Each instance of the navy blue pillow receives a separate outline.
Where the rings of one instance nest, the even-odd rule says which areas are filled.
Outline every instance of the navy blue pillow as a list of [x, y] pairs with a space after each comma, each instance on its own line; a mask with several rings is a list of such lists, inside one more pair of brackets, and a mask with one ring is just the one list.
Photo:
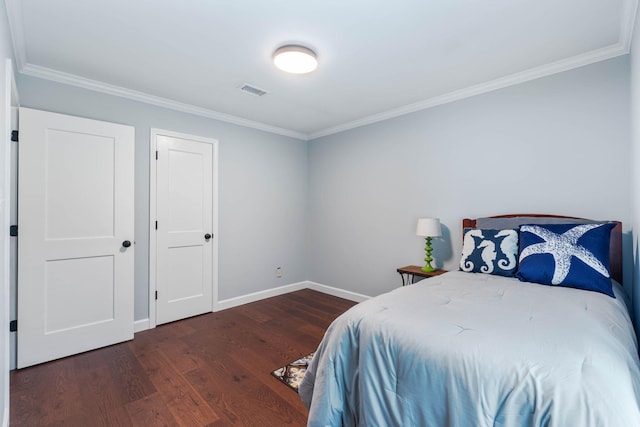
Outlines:
[[462, 257], [460, 263], [460, 270], [467, 272], [483, 273], [507, 276], [513, 276], [515, 272], [517, 264], [518, 242], [518, 234], [516, 230], [510, 229], [503, 230], [481, 229], [465, 229], [464, 233]]
[[609, 268], [609, 246], [611, 230], [615, 227], [615, 223], [602, 223], [598, 224], [524, 225], [520, 226], [520, 247], [519, 266], [516, 277], [522, 281], [532, 282], [549, 285], [556, 285], [600, 292], [615, 298], [612, 287]]

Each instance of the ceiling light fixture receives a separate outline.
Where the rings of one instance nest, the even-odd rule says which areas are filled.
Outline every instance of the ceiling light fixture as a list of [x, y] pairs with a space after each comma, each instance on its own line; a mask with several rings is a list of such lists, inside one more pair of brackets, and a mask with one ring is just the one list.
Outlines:
[[315, 52], [308, 48], [298, 45], [286, 45], [279, 48], [274, 52], [273, 59], [275, 66], [286, 72], [296, 74], [303, 74], [311, 72], [317, 68], [318, 62]]

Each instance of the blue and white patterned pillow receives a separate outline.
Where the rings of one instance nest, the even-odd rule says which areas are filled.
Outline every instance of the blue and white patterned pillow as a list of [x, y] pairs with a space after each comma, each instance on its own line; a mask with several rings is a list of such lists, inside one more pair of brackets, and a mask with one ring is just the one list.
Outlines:
[[465, 229], [464, 234], [462, 256], [460, 263], [460, 270], [467, 272], [485, 273], [506, 276], [513, 276], [516, 270], [517, 264], [518, 240], [518, 231], [511, 229], [500, 230], [486, 229]]
[[530, 225], [522, 225], [520, 229], [520, 245], [519, 268], [515, 276], [521, 280], [549, 285], [557, 285], [600, 292], [615, 298], [612, 287], [609, 268], [609, 248], [611, 231], [614, 227], [615, 223], [602, 223], [598, 224]]

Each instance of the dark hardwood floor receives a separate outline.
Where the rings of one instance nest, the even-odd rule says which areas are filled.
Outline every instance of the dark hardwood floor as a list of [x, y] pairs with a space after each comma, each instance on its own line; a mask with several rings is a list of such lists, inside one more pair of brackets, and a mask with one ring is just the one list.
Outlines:
[[310, 290], [303, 290], [214, 313], [198, 316], [137, 333], [134, 340], [11, 373], [10, 426], [262, 426], [305, 426], [308, 412], [295, 392], [270, 375], [271, 371], [314, 350], [331, 321], [356, 303]]

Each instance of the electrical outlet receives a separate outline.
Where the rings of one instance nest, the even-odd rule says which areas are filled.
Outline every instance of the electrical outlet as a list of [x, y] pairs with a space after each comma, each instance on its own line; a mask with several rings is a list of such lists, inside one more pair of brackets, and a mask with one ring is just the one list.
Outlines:
[[281, 278], [282, 276], [282, 269], [281, 267], [277, 267], [276, 270], [276, 276], [277, 278]]

